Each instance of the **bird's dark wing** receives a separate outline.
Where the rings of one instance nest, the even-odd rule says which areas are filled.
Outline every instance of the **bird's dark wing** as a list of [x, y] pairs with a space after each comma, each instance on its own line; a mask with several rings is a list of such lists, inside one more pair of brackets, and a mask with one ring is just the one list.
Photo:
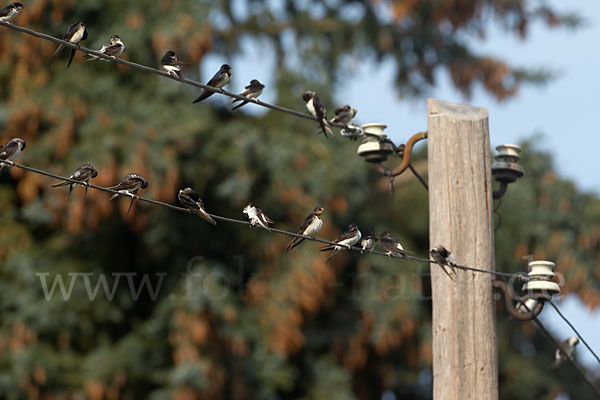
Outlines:
[[55, 51], [50, 58], [50, 62], [52, 62], [55, 57], [59, 54], [64, 47], [61, 43]]
[[79, 22], [74, 23], [76, 24], [71, 25], [63, 36], [63, 40], [68, 41], [74, 34], [79, 26]]
[[123, 46], [119, 44], [112, 44], [107, 46], [106, 46], [104, 50], [104, 54], [109, 55], [113, 55], [119, 52]]
[[285, 251], [288, 252], [300, 244], [304, 241], [304, 238], [298, 237], [294, 237], [293, 239], [288, 246]]
[[193, 103], [197, 103], [202, 101], [206, 99], [214, 94], [214, 92], [204, 89], [203, 90], [199, 96], [193, 101]]
[[196, 205], [197, 208], [193, 212], [198, 215], [204, 219], [206, 221], [213, 225], [217, 225], [216, 221], [207, 213], [204, 207], [202, 200], [198, 200], [198, 202]]
[[302, 223], [300, 228], [298, 232], [298, 234], [304, 234], [302, 233], [306, 230], [313, 220], [313, 219], [315, 216], [314, 212], [312, 213], [311, 213], [306, 217]]
[[191, 196], [189, 192], [185, 193], [183, 193], [179, 194], [178, 198], [179, 200], [184, 206], [193, 211], [198, 209], [199, 207], [196, 200]]
[[12, 5], [10, 5], [5, 7], [1, 9], [0, 10], [0, 17], [5, 17], [10, 13], [12, 9]]
[[387, 250], [392, 251], [396, 251], [398, 250], [396, 245], [397, 243], [394, 239], [388, 238], [381, 238], [380, 241], [381, 246]]
[[340, 236], [336, 239], [335, 238], [334, 242], [338, 243], [356, 236], [356, 232], [354, 231], [346, 231]]
[[10, 141], [2, 150], [0, 153], [0, 159], [6, 160], [7, 159], [13, 155], [18, 151], [18, 145], [15, 141]]
[[[357, 232], [347, 231], [340, 236], [333, 241], [333, 242], [338, 243], [351, 238], [355, 236]], [[337, 246], [328, 244], [320, 248], [320, 251], [326, 251], [334, 249]]]
[[[309, 226], [312, 221], [314, 217], [314, 213], [311, 213], [310, 215], [306, 217], [297, 233], [297, 234], [302, 235], [303, 235], [307, 228]], [[293, 239], [286, 249], [286, 252], [289, 251], [303, 242], [305, 238], [295, 237]]]
[[67, 181], [63, 181], [61, 182], [50, 186], [53, 187], [51, 188], [66, 186], [72, 184], [72, 182]]
[[320, 98], [316, 93], [313, 97], [313, 103], [316, 114], [317, 114], [317, 117], [320, 121], [324, 116], [325, 108]]
[[326, 116], [325, 113], [326, 110], [319, 96], [316, 93], [313, 97], [313, 103], [315, 110], [317, 119], [320, 126], [326, 138], [328, 135], [333, 135], [333, 131], [332, 131]]
[[90, 176], [91, 172], [88, 167], [81, 167], [83, 168], [78, 168], [73, 174], [71, 178], [79, 181], [87, 179]]
[[267, 226], [269, 225], [267, 224], [274, 224], [275, 222], [263, 213], [262, 210], [261, 210], [257, 208], [257, 215], [260, 220]]
[[114, 191], [130, 190], [136, 187], [138, 184], [137, 180], [133, 179], [126, 179], [122, 181], [117, 185], [109, 188], [109, 189], [116, 190]]
[[[223, 72], [219, 71], [208, 81], [206, 85], [208, 86], [215, 87], [218, 83], [222, 77], [222, 73]], [[214, 92], [204, 89], [202, 93], [192, 102], [195, 103], [202, 101], [211, 96], [215, 93]]]
[[239, 104], [232, 108], [232, 111], [236, 110], [240, 108], [248, 103], [248, 101], [243, 101], [240, 99], [236, 99], [236, 101], [241, 101], [243, 102]]
[[221, 79], [222, 77], [222, 73], [223, 72], [219, 71], [207, 82], [207, 84], [205, 85], [215, 87]]
[[67, 67], [68, 69], [74, 57], [76, 50], [73, 48], [70, 49], [70, 54], [69, 59], [67, 65]]

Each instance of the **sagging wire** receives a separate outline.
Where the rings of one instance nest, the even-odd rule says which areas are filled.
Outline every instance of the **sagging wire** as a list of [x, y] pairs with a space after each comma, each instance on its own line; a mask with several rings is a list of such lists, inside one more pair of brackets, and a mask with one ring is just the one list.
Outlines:
[[582, 378], [589, 386], [596, 395], [599, 400], [600, 398], [600, 392], [596, 386], [588, 379], [584, 372], [581, 368], [569, 354], [563, 350], [560, 343], [554, 338], [543, 324], [537, 317], [533, 321], [547, 338], [554, 344], [556, 348], [561, 350], [566, 357], [571, 363], [575, 369]]
[[412, 165], [413, 164], [408, 164], [408, 167], [413, 174], [419, 181], [428, 192], [428, 185], [425, 181]]
[[[172, 79], [172, 80], [212, 92], [218, 93], [236, 99], [245, 101], [256, 104], [260, 106], [299, 117], [312, 120], [318, 122], [316, 118], [309, 114], [301, 112], [265, 102], [258, 99], [239, 95], [220, 88], [210, 86], [188, 79], [181, 79], [160, 70], [140, 64], [124, 60], [117, 57], [109, 56], [103, 53], [77, 45], [53, 36], [31, 30], [27, 28], [2, 21], [0, 21], [0, 25], [22, 33], [25, 33], [35, 37], [50, 41], [63, 46], [78, 50], [85, 54], [96, 56], [102, 59], [161, 76]], [[330, 122], [330, 125], [342, 128], [346, 128], [346, 124]]]
[[600, 365], [600, 359], [598, 356], [585, 340], [575, 327], [573, 325], [564, 315], [559, 309], [556, 304], [554, 304], [551, 300], [547, 300], [552, 306], [558, 314], [570, 327], [587, 348], [592, 354], [598, 362]]
[[570, 362], [584, 381], [588, 384], [600, 400], [600, 393], [597, 388], [587, 377], [582, 369], [575, 361], [572, 355], [563, 349], [561, 345], [548, 331], [538, 317], [542, 310], [545, 302], [549, 302], [572, 328], [578, 336], [586, 345], [592, 354], [596, 355], [577, 331], [557, 309], [550, 297], [543, 296], [539, 297], [529, 297], [529, 299], [536, 298], [535, 302], [531, 304], [531, 309], [527, 301], [520, 301], [518, 310], [512, 302], [513, 295], [512, 290], [502, 279], [497, 279], [493, 281], [493, 287], [499, 289], [503, 296], [506, 304], [506, 309], [512, 317], [520, 321], [531, 321], [536, 324], [541, 331]]
[[[186, 213], [191, 214], [189, 209], [140, 196], [123, 193], [115, 190], [79, 181], [66, 177], [6, 160], [0, 160], [0, 164], [6, 164], [12, 167], [19, 168], [34, 173], [52, 178], [57, 180], [66, 181], [92, 189], [109, 193], [135, 200], [169, 208], [173, 210]], [[522, 280], [527, 280], [526, 277], [522, 277], [521, 275], [482, 269], [454, 264], [455, 267], [462, 270], [488, 274], [498, 276], [515, 277]], [[369, 253], [391, 258], [403, 259], [409, 261], [425, 263], [438, 263], [431, 259], [421, 258], [409, 255], [390, 254], [375, 250]], [[303, 238], [307, 240], [332, 245], [339, 245], [338, 243], [319, 238], [299, 234], [271, 227], [269, 231], [289, 236]], [[211, 217], [217, 220], [239, 224], [250, 225], [249, 221], [234, 219], [209, 213]], [[348, 250], [363, 252], [362, 248], [357, 246], [353, 246]]]

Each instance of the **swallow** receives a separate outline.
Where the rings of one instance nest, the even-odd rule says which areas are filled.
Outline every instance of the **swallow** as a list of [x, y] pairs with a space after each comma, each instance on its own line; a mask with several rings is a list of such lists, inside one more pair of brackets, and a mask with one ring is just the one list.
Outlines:
[[342, 128], [340, 132], [343, 137], [347, 137], [351, 139], [352, 140], [356, 140], [366, 135], [363, 129], [359, 126], [355, 124], [347, 124], [345, 128]]
[[548, 369], [556, 369], [565, 359], [570, 358], [574, 355], [575, 350], [575, 346], [579, 343], [579, 339], [576, 337], [570, 337], [561, 344], [561, 348], [556, 350], [555, 355], [555, 361], [550, 365], [549, 365]]
[[[25, 140], [18, 138], [13, 138], [7, 143], [5, 147], [1, 148], [0, 155], [0, 160], [9, 161], [12, 165], [15, 158], [25, 149], [26, 145]], [[0, 163], [0, 175], [9, 165], [5, 163]]]
[[[231, 67], [227, 64], [223, 64], [220, 68], [218, 72], [205, 84], [215, 88], [222, 88], [230, 82], [232, 76], [231, 71]], [[209, 90], [204, 89], [201, 93], [192, 103], [197, 103], [206, 99], [214, 94], [214, 92]]]
[[12, 23], [12, 21], [21, 11], [24, 7], [22, 3], [17, 2], [15, 2], [1, 9], [0, 10], [0, 21], [2, 21], [8, 23]]
[[335, 111], [335, 116], [329, 121], [332, 123], [340, 123], [345, 125], [349, 123], [357, 114], [357, 110], [353, 108], [348, 105], [338, 106]]
[[369, 235], [362, 238], [360, 243], [361, 249], [362, 247], [361, 254], [362, 254], [366, 251], [371, 252], [374, 250], [377, 245], [378, 239], [373, 236]]
[[253, 202], [251, 202], [243, 209], [243, 216], [250, 221], [250, 226], [254, 226], [258, 225], [262, 227], [270, 232], [269, 224], [274, 224], [275, 222], [265, 215], [263, 211], [259, 208], [255, 206]]
[[362, 235], [356, 224], [352, 223], [348, 227], [346, 231], [340, 236], [333, 241], [338, 245], [332, 245], [328, 244], [320, 248], [320, 251], [326, 251], [333, 250], [327, 259], [326, 263], [330, 262], [333, 257], [344, 247], [350, 250], [352, 247], [354, 245], [360, 241]]
[[410, 253], [403, 248], [398, 239], [393, 236], [388, 232], [383, 232], [380, 236], [380, 243], [383, 248], [387, 250], [387, 255], [389, 258], [393, 254], [397, 254], [403, 257]]
[[440, 244], [430, 250], [430, 255], [432, 260], [439, 264], [443, 271], [453, 280], [455, 280], [450, 273], [446, 268], [447, 265], [455, 276], [456, 275], [455, 266], [455, 259], [453, 254], [442, 245]]
[[[82, 40], [86, 40], [88, 36], [87, 32], [87, 28], [85, 24], [79, 21], [69, 27], [67, 31], [62, 39], [76, 45]], [[67, 68], [69, 68], [75, 53], [77, 49], [71, 48], [70, 53], [69, 59], [67, 64]], [[61, 43], [50, 59], [51, 61], [57, 56], [64, 47]]]
[[[107, 188], [113, 190], [114, 190], [120, 193], [131, 197], [131, 201], [127, 213], [127, 215], [130, 211], [139, 189], [144, 189], [148, 186], [148, 182], [143, 176], [133, 173], [129, 173], [118, 185]], [[110, 197], [109, 201], [119, 197], [119, 195], [115, 193]]]
[[184, 65], [188, 65], [188, 64], [179, 60], [174, 51], [168, 50], [162, 57], [160, 62], [160, 66], [170, 75], [174, 76], [183, 82], [184, 79], [181, 73], [181, 66]]
[[[323, 223], [320, 217], [324, 213], [324, 208], [317, 206], [304, 220], [297, 234], [312, 237], [312, 235], [319, 231], [321, 228]], [[292, 241], [288, 246], [285, 251], [288, 252], [298, 245], [303, 242], [305, 238], [299, 237], [295, 237]]]
[[198, 193], [191, 188], [187, 187], [179, 191], [178, 196], [179, 201], [188, 209], [193, 213], [201, 217], [210, 224], [215, 225], [217, 224], [215, 220], [209, 215], [205, 209], [203, 201], [200, 198]]
[[[110, 44], [104, 44], [101, 49], [97, 51], [108, 56], [115, 58], [121, 55], [125, 50], [125, 46], [118, 35], [111, 35]], [[95, 55], [87, 54], [87, 61], [92, 61], [96, 60], [101, 59], [105, 61], [110, 61]]]
[[326, 114], [326, 110], [319, 96], [315, 92], [311, 91], [307, 91], [303, 93], [303, 98], [306, 102], [306, 106], [311, 115], [316, 118], [326, 138], [327, 138], [327, 134], [332, 135], [334, 134], [328, 122]]
[[[85, 184], [85, 196], [87, 193], [89, 180], [97, 177], [98, 173], [97, 169], [90, 163], [86, 163], [80, 165], [69, 178]], [[56, 187], [69, 186], [69, 194], [71, 194], [73, 187], [76, 183], [69, 181], [65, 180], [65, 181], [50, 186], [54, 188]]]
[[[258, 98], [262, 93], [265, 86], [256, 79], [252, 79], [249, 85], [245, 86], [244, 90], [239, 95], [254, 99]], [[241, 103], [232, 108], [232, 112], [233, 111], [240, 108], [249, 102], [248, 101], [239, 99], [234, 99], [231, 104], [241, 101]]]

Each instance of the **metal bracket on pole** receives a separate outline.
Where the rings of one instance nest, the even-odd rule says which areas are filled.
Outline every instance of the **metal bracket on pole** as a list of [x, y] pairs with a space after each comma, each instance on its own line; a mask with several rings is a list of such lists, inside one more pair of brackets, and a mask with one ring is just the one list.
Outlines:
[[554, 294], [560, 294], [560, 288], [558, 284], [552, 281], [555, 274], [551, 270], [555, 268], [555, 263], [548, 261], [533, 261], [528, 264], [530, 270], [527, 275], [526, 282], [521, 289], [527, 293], [526, 298], [518, 302], [516, 306], [511, 302], [514, 297], [514, 290], [503, 281], [498, 279], [493, 281], [493, 287], [500, 290], [504, 297], [507, 311], [513, 317], [522, 321], [527, 321], [535, 319], [542, 310], [546, 300], [551, 300]]
[[427, 139], [427, 131], [422, 131], [424, 132], [419, 132], [412, 136], [405, 145], [397, 146], [399, 147], [394, 146], [394, 152], [402, 157], [402, 162], [395, 168], [391, 170], [383, 167], [380, 162], [373, 163], [375, 167], [383, 176], [394, 177], [401, 175], [409, 166], [411, 161], [411, 155], [413, 147], [418, 142], [422, 140]]

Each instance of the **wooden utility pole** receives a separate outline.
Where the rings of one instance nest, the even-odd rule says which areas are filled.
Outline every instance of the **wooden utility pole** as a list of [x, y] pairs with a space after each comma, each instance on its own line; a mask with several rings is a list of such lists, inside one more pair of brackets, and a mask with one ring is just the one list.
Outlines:
[[[491, 162], [487, 109], [428, 99], [428, 160], [430, 227], [430, 241], [431, 247], [441, 243], [454, 254], [457, 264], [494, 270], [494, 243]], [[431, 271], [433, 306], [433, 398], [437, 400], [498, 399], [497, 348], [497, 336], [491, 275], [467, 271], [457, 270], [456, 282], [452, 280], [435, 264], [431, 264]]]

